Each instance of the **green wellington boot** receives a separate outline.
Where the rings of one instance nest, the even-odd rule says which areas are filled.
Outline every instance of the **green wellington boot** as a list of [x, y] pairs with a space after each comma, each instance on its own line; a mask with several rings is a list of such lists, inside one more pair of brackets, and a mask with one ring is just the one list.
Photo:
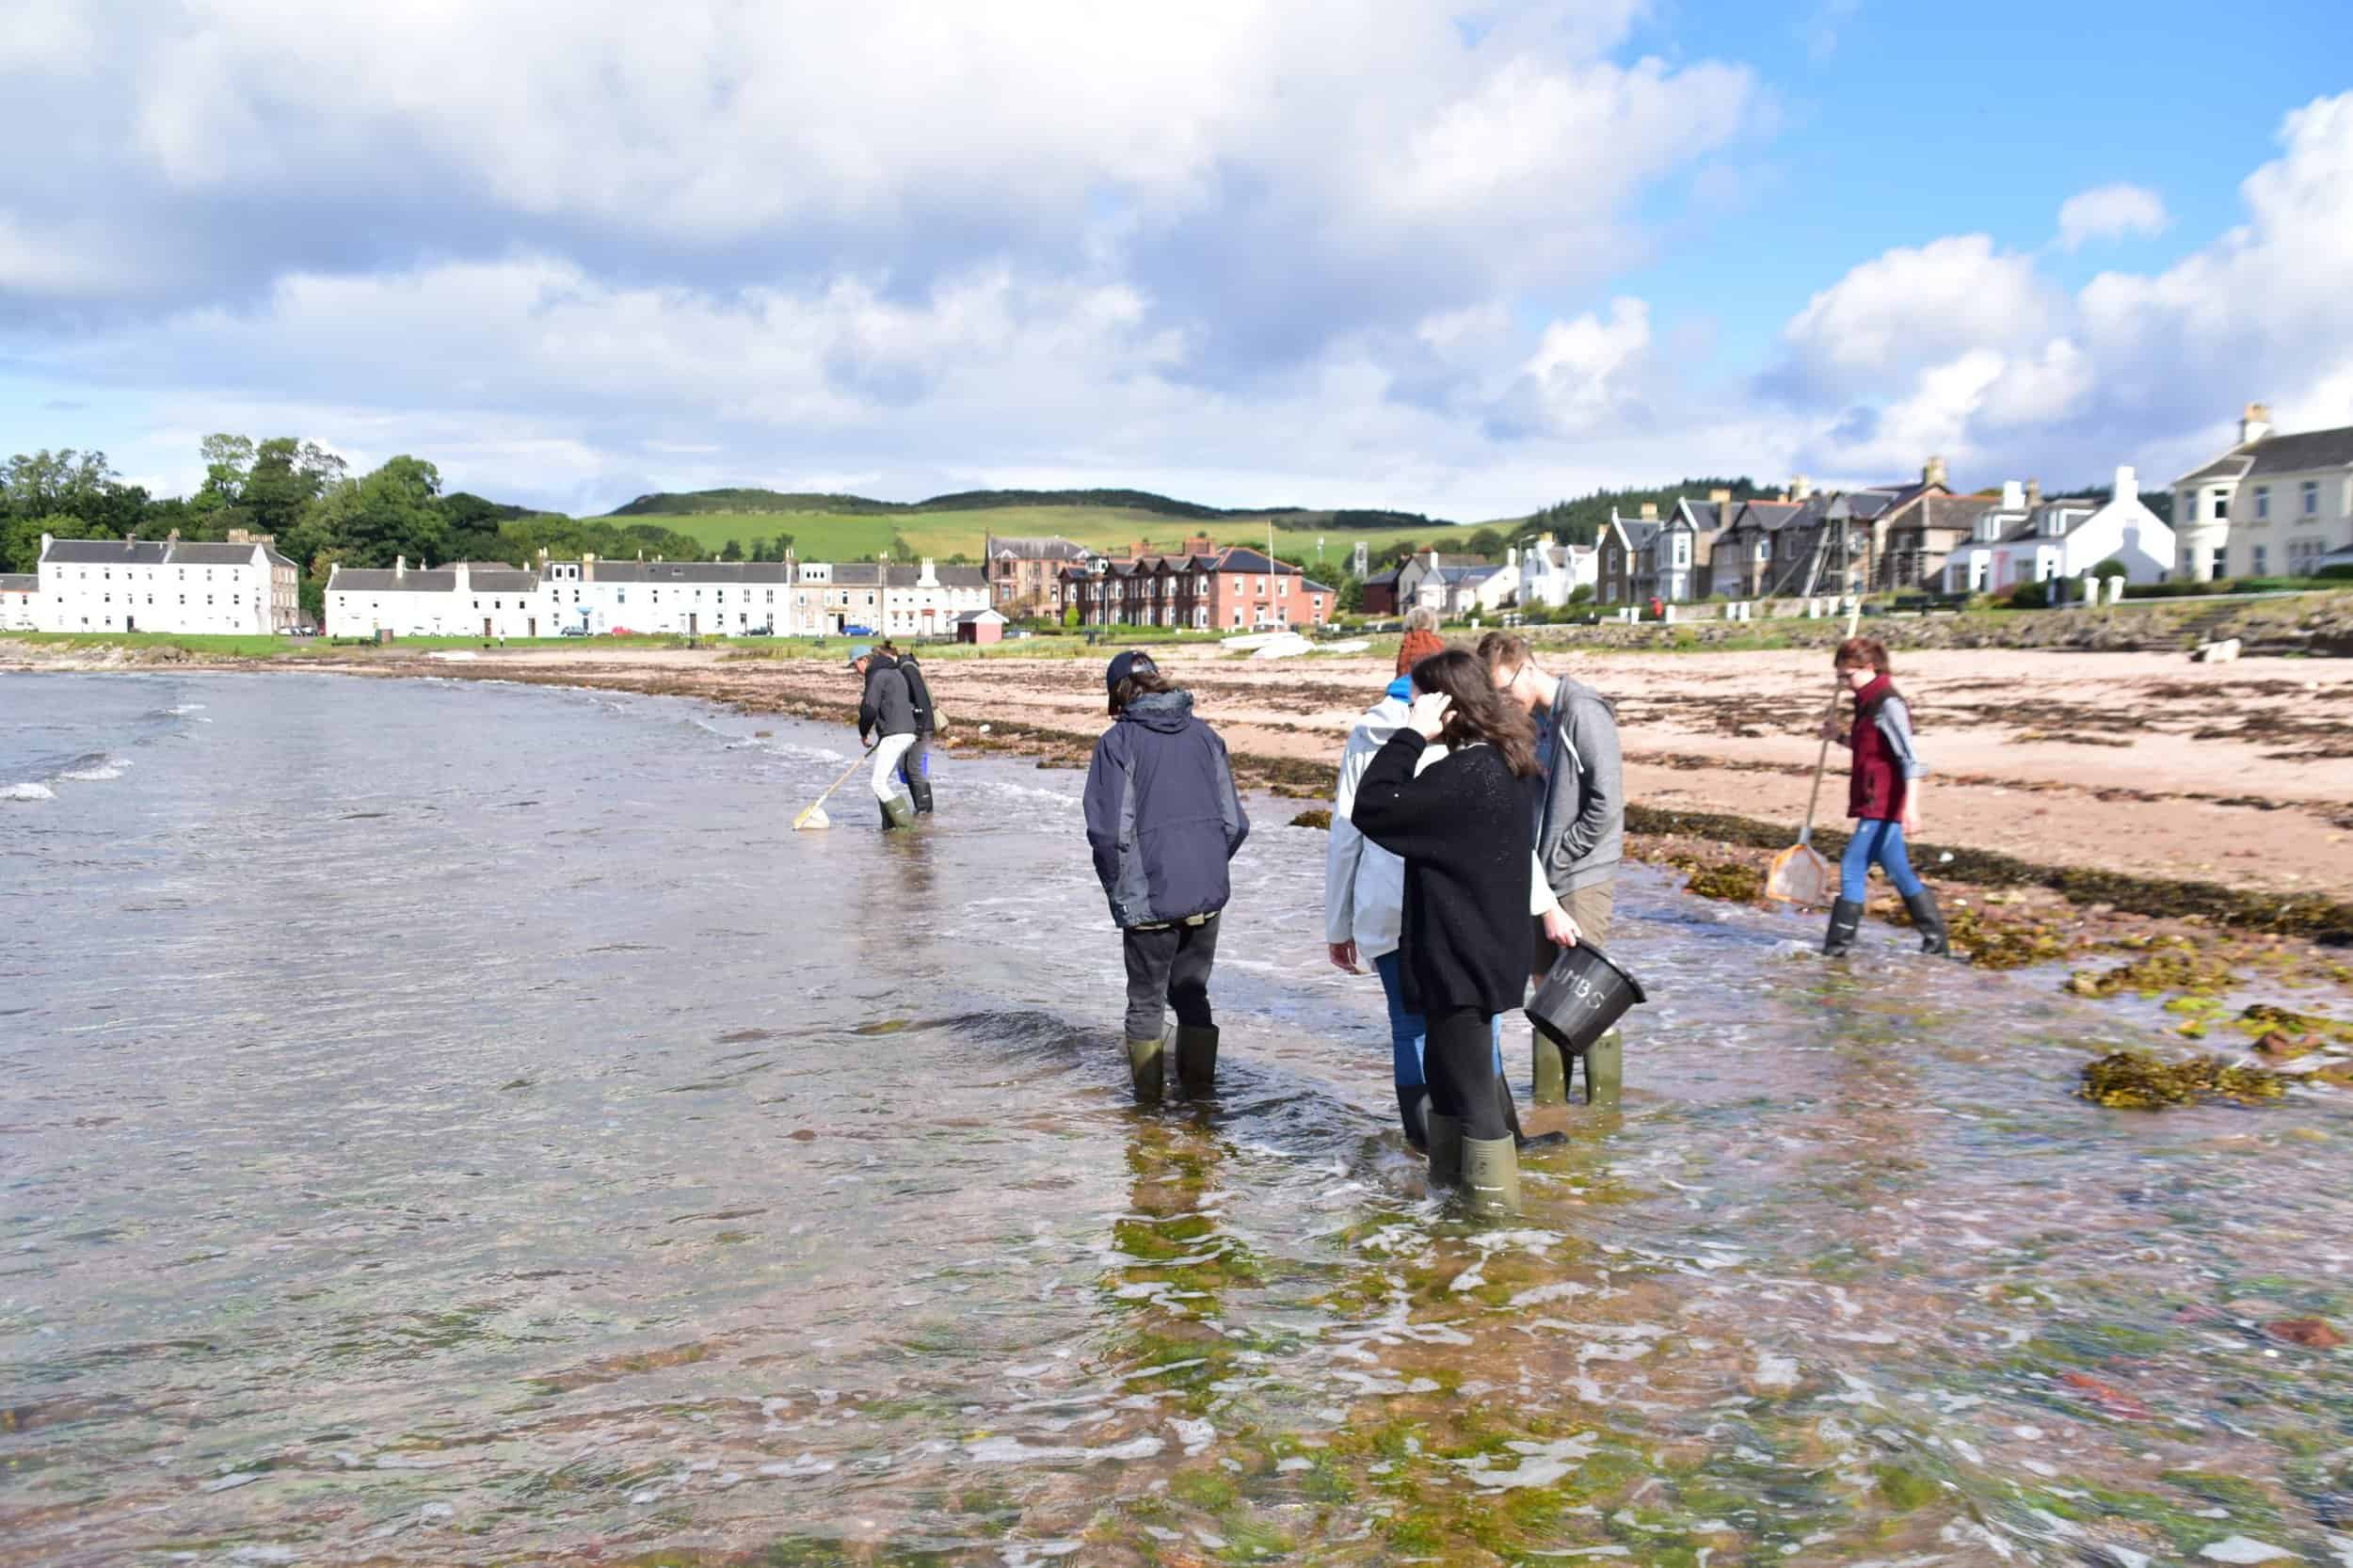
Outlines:
[[1522, 1212], [1518, 1160], [1513, 1139], [1507, 1138], [1492, 1140], [1463, 1140], [1464, 1188], [1471, 1214], [1483, 1218], [1513, 1218]]
[[1425, 1122], [1428, 1136], [1429, 1179], [1433, 1189], [1450, 1188], [1459, 1184], [1462, 1178], [1465, 1144], [1460, 1119], [1440, 1113], [1432, 1109], [1426, 1113]]
[[1128, 1038], [1125, 1042], [1135, 1096], [1141, 1104], [1159, 1100], [1163, 1094], [1165, 1051], [1163, 1039], [1155, 1037], [1150, 1039]]
[[1178, 1077], [1182, 1087], [1190, 1093], [1207, 1093], [1213, 1089], [1220, 1031], [1215, 1027], [1179, 1027], [1174, 1034]]
[[881, 808], [885, 822], [885, 830], [910, 828], [915, 824], [915, 813], [913, 806], [904, 797], [895, 794], [888, 800], [881, 802]]
[[1623, 1069], [1623, 1038], [1621, 1031], [1612, 1029], [1589, 1047], [1583, 1057], [1585, 1064], [1585, 1096], [1587, 1105], [1609, 1109], [1618, 1108], [1622, 1099]]
[[1531, 1103], [1541, 1106], [1565, 1104], [1567, 1096], [1568, 1069], [1561, 1048], [1540, 1031], [1531, 1029], [1532, 1061]]

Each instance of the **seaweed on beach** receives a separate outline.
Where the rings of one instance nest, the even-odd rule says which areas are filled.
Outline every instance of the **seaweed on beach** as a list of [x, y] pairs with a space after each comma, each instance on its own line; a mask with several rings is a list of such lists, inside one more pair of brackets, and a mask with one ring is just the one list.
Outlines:
[[2212, 997], [2240, 983], [2242, 978], [2227, 961], [2185, 937], [2172, 936], [2148, 939], [2129, 939], [2117, 946], [2137, 951], [2138, 955], [2106, 971], [2078, 970], [2070, 976], [2065, 988], [2081, 997], [2106, 998], [2128, 992], [2150, 999], [2168, 992]]
[[2285, 1090], [2281, 1077], [2263, 1070], [2233, 1064], [2221, 1057], [2201, 1057], [2168, 1063], [2145, 1051], [2128, 1049], [2113, 1052], [2085, 1065], [2077, 1093], [2082, 1098], [2108, 1109], [2159, 1109], [2194, 1103], [2208, 1097], [2247, 1103], [2281, 1097]]
[[1705, 865], [1695, 861], [1678, 860], [1674, 865], [1688, 874], [1685, 890], [1699, 896], [1729, 902], [1756, 903], [1764, 898], [1766, 879], [1764, 871], [1755, 865], [1740, 862], [1721, 862]]

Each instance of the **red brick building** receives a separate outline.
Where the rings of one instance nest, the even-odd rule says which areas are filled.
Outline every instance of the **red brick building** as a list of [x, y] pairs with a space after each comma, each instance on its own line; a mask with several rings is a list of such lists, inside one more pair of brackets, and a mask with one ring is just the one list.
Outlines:
[[1273, 561], [1258, 551], [1237, 547], [1211, 552], [1103, 561], [1089, 568], [1068, 568], [1060, 574], [1058, 608], [1077, 607], [1080, 625], [1104, 626], [1118, 624], [1221, 631], [1320, 626], [1328, 620], [1335, 607], [1335, 589], [1306, 578], [1299, 568]]

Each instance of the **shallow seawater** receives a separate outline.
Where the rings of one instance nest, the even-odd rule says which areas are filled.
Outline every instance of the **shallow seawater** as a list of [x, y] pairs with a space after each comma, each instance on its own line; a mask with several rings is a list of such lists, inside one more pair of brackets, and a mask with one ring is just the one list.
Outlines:
[[1134, 1110], [1118, 1045], [1119, 962], [1080, 839], [1076, 776], [1004, 760], [937, 760], [938, 821], [886, 840], [845, 790], [829, 833], [790, 833], [791, 818], [852, 755], [847, 735], [665, 699], [468, 683], [286, 676], [0, 676], [0, 1561], [52, 1564], [1373, 1562], [1901, 1563], [2353, 1560], [2353, 1378], [2297, 1320], [2353, 1328], [2346, 1098], [2300, 1087], [2281, 1105], [2135, 1114], [2096, 1111], [2070, 1093], [2090, 1055], [2155, 1038], [2146, 1021], [2060, 994], [2050, 972], [1984, 974], [1904, 954], [1893, 931], [1838, 968], [1805, 953], [1814, 924], [1702, 902], [1630, 871], [1615, 945], [1655, 999], [1630, 1022], [1624, 1112], [1542, 1112], [1571, 1145], [1529, 1166], [1524, 1220], [1481, 1230], [1429, 1201], [1392, 1128], [1378, 985], [1332, 971], [1321, 950], [1322, 837], [1270, 801], [1239, 866], [1215, 987], [1226, 1040], [1214, 1098]]

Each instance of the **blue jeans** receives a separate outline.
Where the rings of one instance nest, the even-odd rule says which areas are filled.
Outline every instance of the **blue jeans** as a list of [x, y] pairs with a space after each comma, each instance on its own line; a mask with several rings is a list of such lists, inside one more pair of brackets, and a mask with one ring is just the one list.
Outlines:
[[[1392, 1038], [1394, 1083], [1400, 1088], [1417, 1087], [1425, 1082], [1423, 1057], [1427, 1030], [1422, 1016], [1404, 1010], [1400, 951], [1395, 950], [1375, 957], [1371, 962], [1384, 986]], [[1502, 1076], [1501, 1017], [1498, 1014], [1491, 1022], [1495, 1072]]]
[[1909, 899], [1922, 890], [1922, 884], [1908, 861], [1900, 823], [1890, 820], [1859, 820], [1841, 861], [1841, 898], [1857, 904], [1865, 901], [1869, 865], [1877, 859], [1900, 895]]

